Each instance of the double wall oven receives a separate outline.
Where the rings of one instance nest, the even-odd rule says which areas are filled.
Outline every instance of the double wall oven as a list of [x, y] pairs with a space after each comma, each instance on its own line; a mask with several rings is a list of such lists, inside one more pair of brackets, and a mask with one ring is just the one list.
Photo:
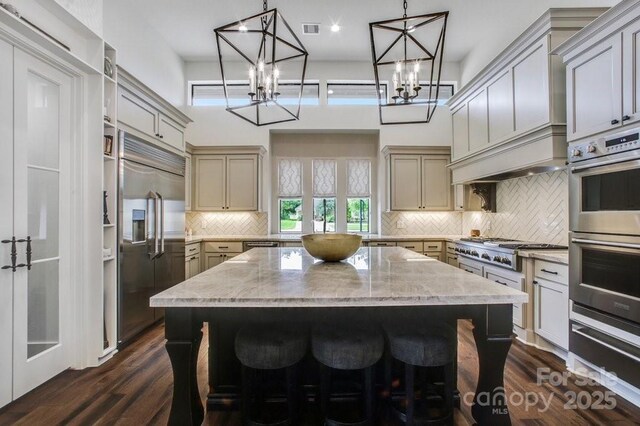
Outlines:
[[[595, 139], [571, 143], [569, 150], [569, 165], [570, 257], [570, 298], [572, 302], [570, 349], [582, 358], [608, 370], [616, 371], [621, 377], [636, 386], [640, 386], [640, 290], [640, 128]], [[626, 372], [621, 366], [634, 366], [635, 373]]]

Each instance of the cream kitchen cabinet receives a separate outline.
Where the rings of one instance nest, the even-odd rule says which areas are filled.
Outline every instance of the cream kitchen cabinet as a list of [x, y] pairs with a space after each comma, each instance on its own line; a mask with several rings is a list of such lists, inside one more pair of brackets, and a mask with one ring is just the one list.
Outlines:
[[484, 277], [484, 265], [480, 262], [470, 259], [463, 257], [459, 257], [458, 260], [459, 268], [467, 272]]
[[602, 15], [596, 25], [584, 27], [580, 37], [574, 37], [559, 47], [554, 52], [561, 56], [567, 67], [566, 79], [567, 87], [567, 140], [576, 140], [588, 137], [640, 121], [640, 80], [640, 66], [638, 37], [640, 33], [640, 6], [632, 2], [623, 2]]
[[193, 176], [192, 169], [192, 157], [190, 153], [186, 153], [185, 156], [185, 211], [192, 211], [192, 180]]
[[232, 258], [242, 253], [205, 253], [205, 271], [219, 265]]
[[188, 279], [197, 275], [201, 272], [201, 260], [200, 253], [192, 256], [185, 258], [185, 279]]
[[118, 121], [123, 125], [123, 129], [134, 135], [149, 141], [165, 149], [180, 153], [185, 153], [185, 133], [186, 127], [191, 121], [188, 117], [122, 68], [118, 68]]
[[257, 155], [194, 155], [195, 175], [194, 180], [195, 192], [194, 209], [200, 211], [257, 211], [259, 194], [259, 159]]
[[[504, 285], [519, 291], [526, 291], [525, 284], [525, 276], [520, 273], [490, 266], [484, 266], [484, 277], [499, 284]], [[513, 304], [513, 324], [521, 328], [524, 328], [526, 322], [524, 305], [518, 304]]]
[[470, 186], [462, 184], [457, 184], [459, 185], [454, 185], [454, 210], [459, 211], [481, 211], [482, 202], [480, 197], [474, 194]]
[[452, 125], [453, 127], [452, 131], [453, 135], [452, 158], [461, 158], [466, 156], [470, 152], [469, 133], [469, 118], [468, 107], [466, 103], [464, 103], [454, 111], [452, 111]]
[[569, 266], [536, 259], [534, 268], [535, 272], [534, 283], [534, 330], [536, 334], [566, 350], [568, 349], [569, 327], [568, 269]]
[[389, 205], [390, 211], [439, 211], [452, 209], [452, 189], [449, 171], [447, 165], [450, 160], [450, 148], [430, 148], [421, 153], [421, 148], [405, 147], [386, 147], [385, 151], [388, 167], [387, 181]]

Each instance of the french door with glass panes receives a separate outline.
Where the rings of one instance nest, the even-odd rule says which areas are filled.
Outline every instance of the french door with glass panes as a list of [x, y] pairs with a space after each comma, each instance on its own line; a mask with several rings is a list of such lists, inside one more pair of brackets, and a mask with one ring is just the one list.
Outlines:
[[0, 121], [0, 240], [0, 319], [0, 407], [15, 399], [69, 367], [70, 319], [70, 182], [71, 104], [72, 78], [50, 65], [0, 40]]

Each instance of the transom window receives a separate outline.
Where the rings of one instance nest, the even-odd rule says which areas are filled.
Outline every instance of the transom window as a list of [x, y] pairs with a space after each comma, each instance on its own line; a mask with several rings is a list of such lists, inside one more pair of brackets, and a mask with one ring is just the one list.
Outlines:
[[[221, 81], [209, 81], [205, 82], [189, 82], [190, 106], [219, 106], [226, 107], [226, 102], [224, 94], [224, 88]], [[228, 82], [227, 89], [229, 96], [229, 106], [237, 106], [248, 105], [250, 101], [248, 94], [249, 90], [249, 81]], [[300, 81], [279, 81], [279, 87], [280, 95], [277, 101], [283, 105], [297, 105], [300, 88]], [[305, 81], [302, 93], [301, 105], [319, 105], [319, 82]]]

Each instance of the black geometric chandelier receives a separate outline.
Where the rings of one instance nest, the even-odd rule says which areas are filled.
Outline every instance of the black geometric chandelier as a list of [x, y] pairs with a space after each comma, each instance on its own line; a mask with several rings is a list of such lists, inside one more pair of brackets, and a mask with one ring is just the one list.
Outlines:
[[[437, 107], [440, 88], [440, 83], [446, 27], [449, 12], [441, 12], [407, 17], [407, 1], [403, 0], [404, 15], [400, 18], [370, 23], [371, 50], [378, 98], [380, 124], [402, 124], [429, 123]], [[387, 98], [382, 95], [387, 91], [381, 90], [386, 84], [390, 93]], [[384, 81], [388, 78], [389, 82]]]
[[[295, 120], [299, 119], [308, 53], [298, 38], [276, 8], [268, 10], [267, 1], [263, 0], [263, 12], [250, 17], [216, 28], [215, 33], [225, 97], [228, 111], [257, 126], [261, 126]], [[286, 89], [286, 98], [282, 93]]]

